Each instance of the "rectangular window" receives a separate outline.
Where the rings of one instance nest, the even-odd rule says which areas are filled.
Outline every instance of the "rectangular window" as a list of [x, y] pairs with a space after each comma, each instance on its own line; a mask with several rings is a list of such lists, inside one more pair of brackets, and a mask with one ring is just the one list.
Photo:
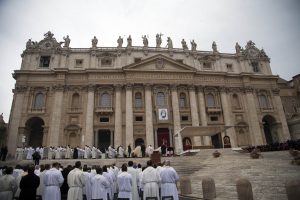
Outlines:
[[136, 116], [135, 119], [136, 122], [142, 122], [143, 120], [143, 116]]
[[109, 117], [105, 116], [101, 117], [100, 118], [100, 122], [109, 122]]
[[111, 66], [112, 64], [112, 59], [110, 58], [102, 58], [101, 61], [101, 66], [105, 66], [103, 67], [107, 66]]
[[134, 63], [142, 62], [140, 61], [143, 59], [139, 58], [134, 58]]
[[83, 59], [76, 59], [75, 63], [75, 67], [82, 67], [83, 63]]
[[251, 64], [253, 72], [260, 72], [259, 67], [259, 66], [258, 62], [252, 62]]
[[50, 63], [50, 58], [52, 57], [48, 56], [41, 56], [40, 59], [40, 63], [39, 67], [46, 67], [44, 68], [49, 67]]
[[188, 121], [189, 117], [188, 119], [188, 116], [181, 116], [181, 120], [184, 121]]
[[212, 121], [218, 121], [218, 117], [216, 116], [211, 116], [210, 119]]
[[233, 69], [232, 64], [226, 64], [227, 71], [229, 72], [233, 72]]
[[204, 62], [203, 64], [203, 68], [206, 69], [211, 69], [212, 67], [211, 63], [209, 62]]

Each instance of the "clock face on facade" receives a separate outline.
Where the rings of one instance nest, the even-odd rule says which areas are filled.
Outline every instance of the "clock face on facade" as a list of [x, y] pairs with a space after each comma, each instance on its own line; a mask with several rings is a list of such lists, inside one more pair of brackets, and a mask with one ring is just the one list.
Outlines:
[[256, 57], [258, 54], [257, 50], [253, 49], [249, 49], [249, 55], [253, 57]]
[[49, 42], [47, 42], [44, 44], [45, 48], [50, 49], [52, 46], [53, 45]]

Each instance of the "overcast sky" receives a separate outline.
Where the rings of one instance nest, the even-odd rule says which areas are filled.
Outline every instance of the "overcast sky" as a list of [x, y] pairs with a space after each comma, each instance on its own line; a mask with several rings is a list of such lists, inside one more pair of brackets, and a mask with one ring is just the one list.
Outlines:
[[134, 46], [142, 45], [141, 35], [149, 35], [149, 46], [155, 46], [155, 33], [164, 33], [162, 46], [166, 46], [166, 37], [172, 37], [174, 47], [181, 47], [180, 41], [184, 37], [190, 47], [189, 40], [194, 39], [198, 45], [197, 49], [210, 51], [212, 42], [216, 41], [220, 52], [231, 53], [235, 52], [234, 44], [238, 41], [241, 46], [245, 46], [246, 42], [251, 39], [259, 49], [263, 48], [271, 60], [271, 67], [274, 75], [279, 75], [288, 81], [295, 75], [300, 73], [300, 66], [299, 62], [300, 52], [300, 0], [210, 0], [206, 1], [196, 0], [79, 0], [0, 0], [0, 93], [1, 97], [0, 104], [0, 113], [3, 113], [5, 121], [8, 122], [12, 100], [15, 81], [12, 76], [13, 71], [20, 69], [21, 61], [20, 55], [25, 48], [26, 41], [30, 38], [34, 41], [40, 41], [48, 30], [54, 33], [54, 37], [59, 41], [63, 41], [64, 36], [69, 35], [71, 40], [70, 47], [91, 47], [91, 38], [96, 35], [99, 41], [97, 46], [117, 46], [117, 41], [118, 36], [126, 37], [131, 34]]

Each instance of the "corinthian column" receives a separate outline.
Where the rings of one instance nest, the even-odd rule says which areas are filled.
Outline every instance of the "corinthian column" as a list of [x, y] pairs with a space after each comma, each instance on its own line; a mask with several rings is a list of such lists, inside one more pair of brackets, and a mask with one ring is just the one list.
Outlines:
[[93, 144], [93, 140], [94, 136], [93, 135], [94, 131], [93, 129], [94, 111], [94, 94], [95, 86], [93, 85], [89, 85], [88, 88], [88, 97], [87, 101], [86, 116], [86, 128], [84, 140], [84, 144], [87, 145], [92, 146]]
[[262, 133], [260, 127], [259, 121], [260, 121], [257, 114], [257, 109], [255, 105], [255, 101], [252, 88], [246, 88], [246, 97], [247, 103], [246, 107], [248, 115], [249, 123], [250, 121], [249, 127], [251, 131], [250, 135], [254, 135], [254, 137], [251, 137], [255, 140], [252, 140], [252, 145], [262, 145], [263, 143], [263, 138]]
[[10, 155], [14, 155], [15, 153], [18, 142], [18, 130], [20, 125], [22, 108], [24, 104], [23, 105], [24, 96], [24, 92], [25, 92], [27, 88], [26, 87], [16, 86], [15, 90], [14, 88], [13, 106], [11, 112], [10, 121], [8, 129], [8, 135], [7, 144], [9, 144], [8, 147], [8, 154]]
[[[191, 114], [192, 126], [199, 126], [198, 107], [197, 109], [197, 107], [195, 91], [195, 87], [191, 85], [188, 89], [189, 91], [190, 106]], [[201, 137], [199, 136], [195, 136], [194, 135], [193, 140], [194, 145], [198, 146], [201, 145]]]
[[[225, 124], [225, 126], [233, 126], [231, 118], [231, 105], [228, 100], [228, 96], [226, 92], [226, 88], [225, 87], [221, 87], [220, 89], [221, 95], [221, 101], [223, 113]], [[236, 147], [237, 146], [236, 141], [237, 141], [236, 138], [234, 127], [231, 127], [227, 129], [226, 128], [225, 132], [230, 138], [231, 145], [232, 147]]]
[[52, 113], [50, 118], [49, 131], [49, 145], [52, 146], [59, 146], [60, 131], [61, 117], [62, 112], [63, 108], [62, 109], [63, 99], [64, 86], [62, 85], [57, 85], [53, 87], [54, 91], [54, 99], [52, 108]]
[[126, 147], [130, 144], [134, 143], [133, 142], [133, 114], [132, 97], [132, 85], [128, 84], [130, 85], [126, 85]]
[[114, 143], [116, 147], [122, 145], [122, 118], [121, 101], [121, 94], [122, 86], [120, 85], [116, 85], [115, 88], [115, 94], [116, 99], [115, 109], [115, 138], [114, 136], [115, 141]]
[[176, 85], [172, 85], [171, 88], [172, 102], [173, 116], [174, 134], [176, 136], [175, 141], [175, 150], [177, 154], [182, 152], [183, 149], [182, 144], [182, 138], [180, 132], [181, 128], [180, 119], [179, 107], [178, 100], [177, 88]]
[[152, 95], [151, 86], [149, 85], [145, 85], [145, 111], [146, 117], [145, 115], [146, 121], [146, 142], [147, 146], [150, 145], [154, 146], [154, 142], [153, 127], [152, 104]]
[[[203, 126], [207, 126], [207, 118], [206, 113], [205, 102], [203, 90], [203, 86], [199, 86], [197, 87], [198, 95], [199, 105], [200, 115], [201, 125]], [[202, 139], [203, 139], [202, 142], [203, 145], [210, 145], [211, 138], [208, 136], [203, 136]]]
[[274, 89], [273, 92], [276, 106], [279, 116], [281, 123], [283, 133], [280, 138], [282, 140], [279, 142], [284, 142], [290, 139], [290, 133], [288, 127], [287, 122], [283, 108], [283, 105], [281, 99], [279, 95], [279, 89]]

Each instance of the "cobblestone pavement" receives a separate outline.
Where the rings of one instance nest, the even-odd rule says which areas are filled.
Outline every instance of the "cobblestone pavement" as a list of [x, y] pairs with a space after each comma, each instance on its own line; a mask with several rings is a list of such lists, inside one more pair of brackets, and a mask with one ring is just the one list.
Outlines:
[[291, 158], [288, 151], [266, 152], [262, 152], [263, 158], [257, 159], [251, 159], [248, 153], [238, 153], [228, 149], [220, 150], [223, 156], [216, 158], [209, 156], [213, 151], [206, 150], [199, 153], [200, 157], [208, 159], [199, 159], [202, 168], [194, 173], [190, 176], [192, 184], [192, 192], [191, 196], [203, 198], [201, 180], [205, 177], [210, 177], [214, 179], [216, 185], [217, 199], [228, 199], [233, 200], [237, 199], [236, 185], [235, 183], [238, 178], [246, 178], [251, 182], [254, 198], [256, 200], [283, 200], [287, 199], [285, 188], [285, 183], [289, 180], [300, 179], [300, 166], [290, 164]]

